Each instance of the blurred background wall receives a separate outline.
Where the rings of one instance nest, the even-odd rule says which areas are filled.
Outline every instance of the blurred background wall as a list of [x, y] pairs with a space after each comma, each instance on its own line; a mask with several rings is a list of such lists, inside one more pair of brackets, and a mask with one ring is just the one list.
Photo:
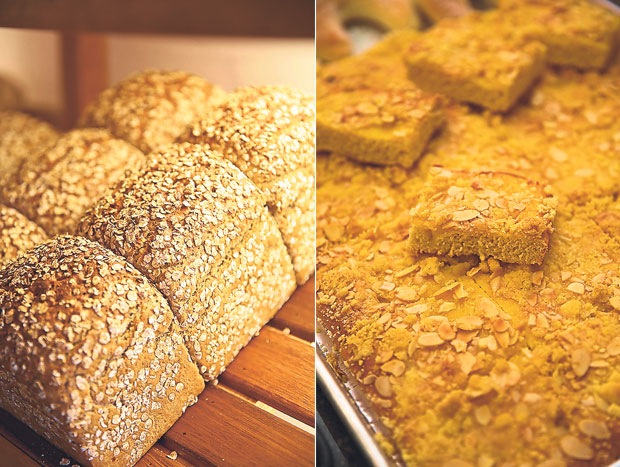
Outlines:
[[[111, 85], [133, 72], [149, 68], [180, 69], [196, 73], [228, 90], [241, 86], [253, 84], [284, 84], [302, 89], [310, 93], [314, 93], [315, 64], [313, 39], [250, 38], [159, 35], [104, 34], [96, 36], [99, 49], [105, 48], [106, 66], [93, 66], [92, 73], [106, 75], [98, 77], [98, 86]], [[65, 120], [65, 95], [67, 82], [63, 75], [63, 38], [58, 32], [0, 28], [0, 76], [16, 84], [23, 93], [24, 108], [60, 124]], [[92, 50], [93, 59], [97, 60], [96, 54], [101, 55], [101, 50]], [[88, 56], [89, 52], [88, 42], [82, 53]]]

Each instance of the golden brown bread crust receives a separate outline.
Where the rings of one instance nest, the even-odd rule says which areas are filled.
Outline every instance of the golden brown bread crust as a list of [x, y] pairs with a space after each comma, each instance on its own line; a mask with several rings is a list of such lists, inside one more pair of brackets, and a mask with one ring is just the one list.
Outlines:
[[196, 367], [190, 360], [177, 324], [164, 297], [129, 263], [97, 244], [79, 237], [58, 237], [27, 252], [0, 271], [0, 338], [3, 344], [0, 353], [0, 405], [83, 464], [98, 466], [118, 466], [133, 465], [197, 398], [204, 386]]
[[50, 235], [72, 233], [85, 210], [104, 194], [107, 189], [123, 177], [127, 170], [136, 169], [144, 161], [144, 156], [138, 149], [126, 142], [115, 138], [106, 130], [89, 128], [70, 131], [61, 137], [38, 158], [24, 161], [20, 169], [4, 187], [4, 197], [7, 202], [29, 218], [36, 221]]
[[17, 257], [20, 253], [48, 239], [47, 235], [39, 226], [22, 215], [17, 211], [9, 207], [0, 204], [0, 267]]
[[212, 104], [221, 99], [224, 93], [221, 89], [193, 74], [177, 71], [165, 71], [151, 70], [129, 76], [113, 87], [102, 92], [95, 101], [86, 108], [80, 120], [80, 126], [106, 128], [114, 135], [131, 143], [146, 153], [173, 142], [190, 122], [208, 113]]
[[[191, 354], [207, 378], [221, 371], [223, 356], [235, 348], [234, 354], [250, 339], [235, 341], [235, 330], [227, 323], [235, 323], [240, 329], [249, 317], [246, 309], [231, 309], [223, 324], [214, 326], [220, 309], [213, 308], [216, 299], [214, 281], [221, 280], [220, 287], [234, 287], [234, 280], [224, 280], [224, 272], [241, 255], [256, 255], [260, 236], [246, 237], [260, 229], [265, 220], [265, 196], [239, 169], [216, 153], [197, 145], [179, 144], [171, 146], [160, 154], [152, 153], [144, 168], [125, 180], [98, 202], [82, 219], [79, 231], [125, 257], [150, 279], [168, 299], [183, 329]], [[284, 297], [293, 292], [285, 273], [275, 290]], [[260, 281], [260, 276], [254, 277], [250, 269], [232, 271], [236, 274], [249, 274], [245, 281]], [[232, 301], [233, 297], [223, 293], [222, 301]], [[283, 269], [281, 264], [274, 274]]]
[[42, 151], [56, 141], [59, 136], [58, 132], [49, 124], [23, 113], [14, 111], [0, 111], [0, 188], [4, 186], [7, 182], [19, 169], [26, 160], [37, 159]]
[[[297, 228], [302, 222], [300, 216], [314, 217], [314, 203], [308, 202], [314, 191], [315, 119], [316, 113], [314, 99], [300, 91], [281, 86], [244, 87], [229, 95], [226, 101], [216, 108], [206, 118], [193, 122], [179, 140], [205, 145], [222, 154], [246, 174], [267, 195], [267, 203], [272, 214], [277, 217], [283, 233], [283, 237], [296, 268], [298, 283], [304, 283], [314, 269], [310, 264], [314, 255], [314, 241], [315, 233], [313, 228]], [[282, 225], [286, 218], [291, 218], [293, 225]], [[312, 246], [303, 250], [299, 248], [300, 243]], [[299, 211], [299, 216], [291, 216], [293, 211]]]

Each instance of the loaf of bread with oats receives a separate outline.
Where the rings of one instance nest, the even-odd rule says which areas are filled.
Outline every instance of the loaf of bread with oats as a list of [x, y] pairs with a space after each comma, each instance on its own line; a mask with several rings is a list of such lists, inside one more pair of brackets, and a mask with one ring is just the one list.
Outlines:
[[38, 158], [41, 152], [57, 140], [60, 135], [50, 124], [21, 112], [8, 111], [0, 111], [0, 188], [6, 184], [20, 168], [24, 161]]
[[294, 266], [298, 283], [303, 285], [314, 271], [315, 211], [314, 203], [315, 119], [316, 112], [314, 98], [302, 92], [283, 86], [243, 87], [227, 96], [226, 101], [199, 120], [193, 122], [179, 140], [205, 145], [220, 153], [240, 169], [266, 194], [268, 207], [280, 228]]
[[103, 91], [85, 110], [80, 119], [80, 127], [99, 127], [107, 129], [115, 136], [131, 143], [146, 153], [171, 143], [180, 135], [190, 122], [209, 112], [213, 103], [217, 103], [225, 94], [223, 90], [194, 74], [178, 71], [149, 70], [131, 75], [114, 86]]
[[144, 167], [124, 180], [91, 208], [82, 220], [78, 229], [81, 234], [100, 243], [128, 260], [155, 284], [168, 300], [179, 322], [190, 353], [206, 380], [215, 378], [250, 339], [278, 310], [295, 289], [295, 276], [292, 264], [275, 222], [267, 212], [265, 195], [251, 180], [229, 161], [202, 146], [186, 143], [171, 146], [159, 153], [152, 153]]
[[0, 405], [85, 466], [131, 466], [153, 445], [197, 398], [204, 387], [204, 382], [188, 354], [178, 325], [166, 300], [147, 279], [125, 260], [95, 243], [82, 238], [66, 236], [41, 244], [8, 264], [0, 272]]
[[37, 223], [50, 235], [65, 234], [73, 234], [77, 223], [87, 209], [106, 192], [109, 187], [124, 177], [126, 171], [136, 169], [144, 160], [144, 154], [131, 144], [115, 138], [106, 130], [89, 128], [73, 130], [63, 135], [53, 144], [42, 152], [40, 157], [25, 160], [19, 169], [2, 189], [6, 202]]
[[22, 252], [48, 239], [47, 235], [38, 225], [31, 221], [15, 210], [0, 203], [0, 268], [9, 261], [14, 259]]

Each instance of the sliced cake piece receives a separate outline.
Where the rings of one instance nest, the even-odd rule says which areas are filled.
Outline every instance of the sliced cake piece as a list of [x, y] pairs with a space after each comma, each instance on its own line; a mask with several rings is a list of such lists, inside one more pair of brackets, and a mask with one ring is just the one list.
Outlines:
[[521, 33], [507, 29], [500, 29], [495, 21], [492, 13], [473, 13], [464, 18], [444, 20], [412, 44], [405, 57], [409, 70], [409, 78], [424, 90], [444, 94], [456, 100], [477, 104], [496, 111], [508, 111], [531, 86], [541, 73], [544, 65], [545, 47], [540, 43], [526, 39]]
[[171, 427], [205, 387], [196, 366], [190, 359], [178, 325], [166, 300], [149, 281], [125, 260], [94, 242], [79, 237], [57, 237], [30, 250], [0, 270], [0, 407], [8, 411], [85, 466], [132, 466]]
[[412, 86], [404, 87], [395, 87], [379, 89], [367, 89], [356, 91], [335, 93], [318, 101], [319, 111], [317, 117], [317, 137], [318, 149], [340, 153], [358, 161], [384, 165], [398, 164], [404, 167], [410, 167], [419, 158], [431, 136], [443, 123], [442, 100], [439, 96], [428, 94]]
[[620, 16], [594, 1], [581, 0], [502, 0], [498, 3], [508, 27], [519, 28], [529, 37], [539, 40], [547, 46], [547, 61], [554, 64], [574, 66], [580, 68], [602, 69], [607, 65], [618, 47], [620, 28]]
[[432, 253], [452, 256], [467, 255], [478, 255], [482, 258], [490, 256], [505, 262], [523, 264], [541, 264], [547, 251], [553, 228], [556, 200], [547, 187], [513, 174], [496, 172], [453, 171], [434, 165], [429, 181], [420, 195], [416, 206], [411, 210], [412, 222], [409, 241], [411, 249], [415, 252]]
[[152, 153], [143, 169], [123, 181], [96, 204], [81, 221], [79, 232], [125, 257], [153, 282], [168, 300], [179, 322], [191, 355], [206, 379], [214, 379], [250, 339], [277, 311], [296, 288], [293, 266], [274, 220], [268, 213], [264, 193], [228, 160], [202, 146], [185, 143], [171, 146], [160, 153]]
[[226, 101], [200, 120], [193, 122], [180, 140], [208, 146], [232, 162], [248, 176], [266, 195], [266, 201], [270, 211], [281, 228], [283, 238], [293, 262], [298, 284], [304, 284], [314, 271], [314, 246], [315, 232], [314, 223], [307, 222], [306, 218], [314, 218], [315, 209], [314, 204], [307, 201], [314, 194], [315, 126], [315, 109], [314, 98], [299, 91], [282, 86], [244, 87], [228, 95]]

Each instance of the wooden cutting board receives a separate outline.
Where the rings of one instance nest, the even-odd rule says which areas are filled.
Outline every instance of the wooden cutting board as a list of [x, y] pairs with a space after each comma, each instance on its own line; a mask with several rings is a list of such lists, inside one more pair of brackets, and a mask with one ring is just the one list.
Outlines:
[[[314, 465], [314, 406], [315, 402], [314, 343], [314, 305], [315, 289], [313, 277], [293, 295], [278, 313], [236, 358], [216, 384], [209, 384], [198, 400], [151, 449], [138, 463], [138, 467], [176, 467], [220, 465], [225, 466], [297, 466]], [[41, 466], [58, 467], [67, 456], [6, 412], [0, 410], [0, 467]]]

